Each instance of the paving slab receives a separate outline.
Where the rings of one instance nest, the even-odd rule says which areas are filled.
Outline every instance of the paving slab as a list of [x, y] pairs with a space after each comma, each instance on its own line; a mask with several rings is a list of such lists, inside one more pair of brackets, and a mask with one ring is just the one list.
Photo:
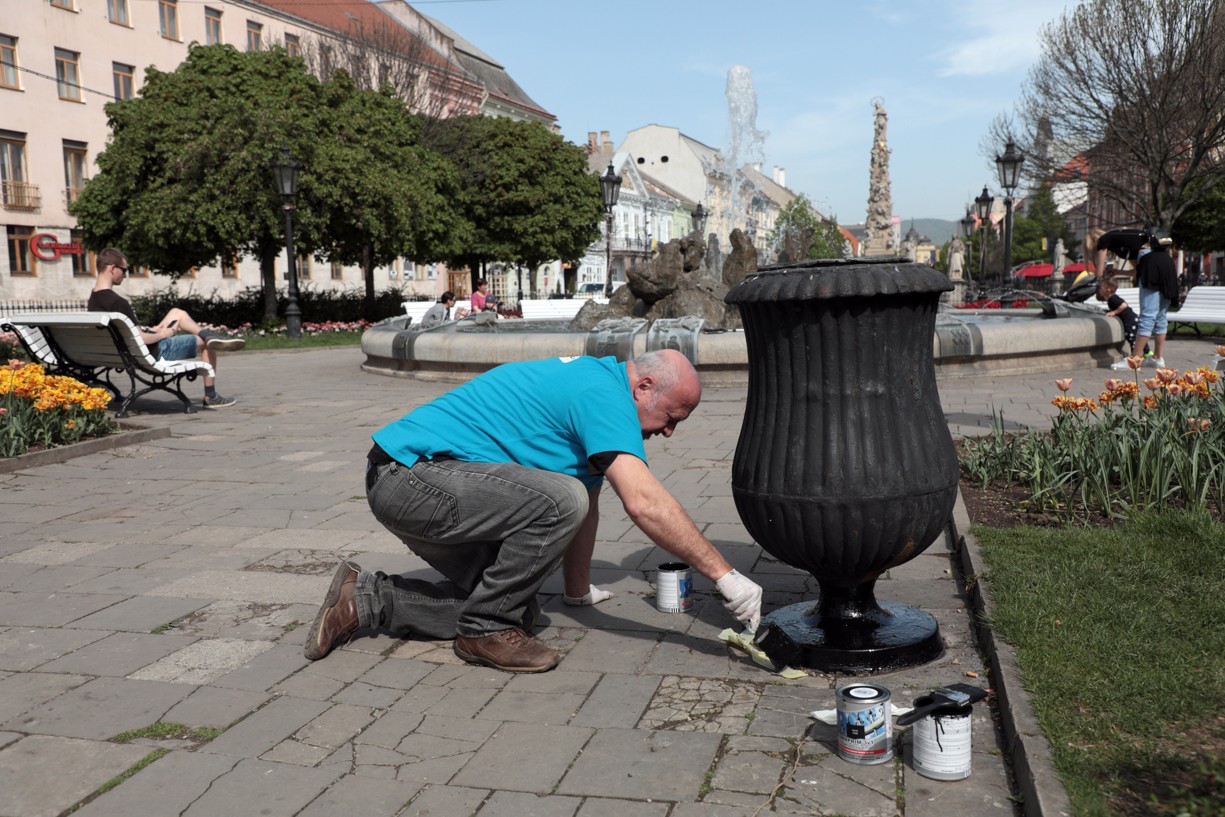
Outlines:
[[375, 779], [349, 774], [339, 779], [307, 806], [297, 817], [336, 817], [343, 814], [353, 814], [365, 817], [396, 817], [420, 789], [420, 785], [398, 780]]
[[232, 770], [239, 761], [235, 758], [184, 751], [173, 751], [145, 768], [119, 786], [87, 804], [75, 813], [75, 817], [177, 817], [211, 787], [218, 778]]
[[201, 749], [210, 753], [233, 755], [244, 757], [257, 757], [271, 749], [330, 708], [326, 703], [287, 697], [275, 699], [240, 722]]
[[220, 815], [250, 814], [265, 817], [293, 817], [335, 781], [338, 775], [328, 769], [311, 769], [250, 759], [241, 760], [231, 771], [222, 775], [182, 813], [182, 817], [216, 817]]
[[490, 793], [484, 790], [456, 786], [430, 785], [417, 796], [403, 813], [403, 817], [469, 817], [474, 814]]
[[[93, 642], [42, 666], [39, 671], [57, 673], [88, 673], [96, 675], [125, 676], [193, 643], [197, 639], [172, 635], [121, 632], [112, 634]], [[169, 680], [150, 676], [145, 680]]]
[[32, 735], [10, 744], [0, 751], [0, 779], [6, 782], [0, 788], [0, 814], [28, 817], [55, 817], [140, 760], [150, 752], [146, 747], [122, 745], [98, 741], [40, 735]]
[[191, 686], [147, 681], [100, 677], [72, 689], [7, 721], [4, 728], [31, 733], [104, 740], [123, 732], [143, 728], [160, 720], [165, 713], [194, 690]]
[[483, 817], [573, 817], [582, 802], [581, 798], [505, 791], [498, 791], [491, 794], [482, 806], [479, 813]]
[[0, 669], [18, 672], [34, 669], [82, 647], [106, 637], [109, 633], [97, 631], [79, 631], [48, 627], [17, 626], [0, 633]]
[[[535, 792], [549, 792], [557, 784], [593, 734], [592, 729], [506, 722], [480, 749], [476, 755], [452, 781], [456, 785], [493, 789]], [[534, 750], [526, 753], [522, 748], [531, 746]]]
[[207, 605], [210, 601], [201, 599], [157, 598], [144, 596], [135, 596], [112, 605], [96, 613], [78, 619], [65, 626], [72, 628], [99, 630], [114, 630], [136, 632], [150, 632], [174, 623]]
[[235, 639], [191, 639], [189, 644], [131, 674], [134, 679], [157, 681], [181, 684], [205, 684], [214, 681], [235, 669], [245, 665], [257, 656], [271, 649], [273, 645], [266, 642], [252, 642]]
[[597, 731], [556, 789], [558, 793], [639, 799], [692, 801], [699, 795], [707, 772], [714, 760], [721, 742], [720, 736], [702, 733], [613, 729], [602, 729]]

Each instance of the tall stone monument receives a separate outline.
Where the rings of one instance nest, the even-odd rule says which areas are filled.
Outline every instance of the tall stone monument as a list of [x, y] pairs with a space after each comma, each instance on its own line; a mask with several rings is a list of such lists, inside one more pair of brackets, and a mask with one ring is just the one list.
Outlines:
[[871, 153], [869, 194], [864, 255], [868, 257], [885, 256], [896, 256], [898, 252], [893, 227], [891, 189], [888, 169], [889, 151], [886, 138], [887, 113], [880, 98], [873, 100], [875, 113], [874, 135]]

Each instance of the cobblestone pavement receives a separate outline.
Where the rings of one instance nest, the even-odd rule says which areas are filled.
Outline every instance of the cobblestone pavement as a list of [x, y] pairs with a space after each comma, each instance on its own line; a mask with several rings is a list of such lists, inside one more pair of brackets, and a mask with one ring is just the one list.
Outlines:
[[[834, 708], [834, 690], [848, 679], [819, 673], [784, 682], [716, 640], [732, 624], [710, 583], [698, 578], [692, 614], [661, 614], [652, 606], [651, 572], [666, 557], [627, 521], [612, 492], [605, 492], [593, 579], [618, 595], [593, 609], [560, 605], [560, 576], [547, 583], [541, 637], [566, 654], [556, 671], [519, 677], [461, 663], [446, 642], [402, 641], [371, 632], [318, 663], [303, 659], [302, 642], [338, 557], [375, 569], [430, 572], [374, 521], [365, 504], [361, 474], [370, 432], [448, 387], [362, 373], [356, 348], [236, 355], [221, 360], [220, 389], [239, 398], [237, 406], [184, 417], [160, 397], [139, 403], [135, 423], [173, 428], [168, 438], [0, 475], [0, 816], [128, 815], [409, 815], [502, 817], [746, 817], [761, 813], [867, 815], [1009, 815], [1015, 807], [990, 708], [975, 707], [972, 777], [950, 784], [916, 776], [905, 736], [893, 763], [859, 767], [836, 757], [834, 729], [809, 719], [810, 711]], [[764, 584], [767, 609], [816, 596], [812, 577], [770, 559], [748, 539], [731, 501], [730, 473], [745, 389], [708, 389], [701, 407], [672, 439], [647, 443], [653, 469], [736, 566]], [[932, 687], [986, 674], [946, 542], [942, 540], [877, 583], [879, 597], [921, 606], [938, 618], [948, 649], [927, 666], [875, 677], [903, 705]], [[996, 408], [1011, 422], [1041, 424], [1049, 417], [1050, 376], [941, 379], [942, 400], [956, 434], [986, 429]], [[1178, 366], [1209, 361], [1210, 344], [1175, 339], [1166, 358]], [[1071, 373], [1091, 392], [1109, 371], [1087, 368]]]

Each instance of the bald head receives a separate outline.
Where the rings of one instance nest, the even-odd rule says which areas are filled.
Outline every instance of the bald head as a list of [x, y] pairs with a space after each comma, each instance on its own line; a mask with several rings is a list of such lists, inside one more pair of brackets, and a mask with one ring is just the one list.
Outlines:
[[678, 423], [686, 419], [701, 400], [701, 386], [698, 374], [688, 359], [677, 350], [661, 350], [640, 355], [628, 364], [627, 371], [644, 439], [659, 434], [669, 437]]

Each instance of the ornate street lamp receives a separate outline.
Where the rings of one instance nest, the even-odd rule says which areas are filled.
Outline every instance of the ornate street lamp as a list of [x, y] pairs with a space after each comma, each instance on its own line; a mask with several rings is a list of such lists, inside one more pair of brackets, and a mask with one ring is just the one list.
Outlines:
[[702, 235], [707, 217], [707, 212], [700, 201], [693, 211], [692, 216], [694, 229], [700, 236], [704, 238]]
[[962, 235], [966, 240], [968, 256], [966, 260], [965, 269], [972, 284], [972, 238], [976, 225], [976, 219], [974, 213], [967, 207], [966, 215], [960, 222]]
[[282, 147], [279, 159], [274, 159], [272, 165], [275, 175], [278, 192], [283, 196], [286, 227], [286, 242], [288, 269], [288, 292], [285, 316], [288, 337], [293, 340], [301, 340], [301, 314], [298, 301], [297, 273], [293, 239], [293, 215], [294, 205], [291, 199], [296, 195], [298, 175], [303, 165], [292, 157], [287, 147]]
[[1010, 139], [1006, 144], [1004, 155], [996, 155], [995, 161], [999, 175], [1000, 185], [1006, 191], [1005, 208], [1004, 262], [1001, 277], [1001, 288], [1004, 284], [1004, 278], [1009, 274], [1011, 263], [1013, 207], [1012, 192], [1018, 186], [1020, 168], [1024, 160], [1023, 154]]
[[606, 213], [606, 273], [605, 298], [611, 298], [613, 290], [613, 280], [611, 262], [611, 248], [613, 221], [613, 209], [617, 203], [622, 182], [622, 177], [615, 172], [612, 162], [610, 162], [606, 172], [600, 179], [601, 190]]
[[985, 286], [986, 233], [987, 228], [993, 203], [993, 198], [989, 193], [986, 185], [984, 185], [983, 191], [975, 200], [976, 209], [982, 231], [980, 246], [980, 286]]

